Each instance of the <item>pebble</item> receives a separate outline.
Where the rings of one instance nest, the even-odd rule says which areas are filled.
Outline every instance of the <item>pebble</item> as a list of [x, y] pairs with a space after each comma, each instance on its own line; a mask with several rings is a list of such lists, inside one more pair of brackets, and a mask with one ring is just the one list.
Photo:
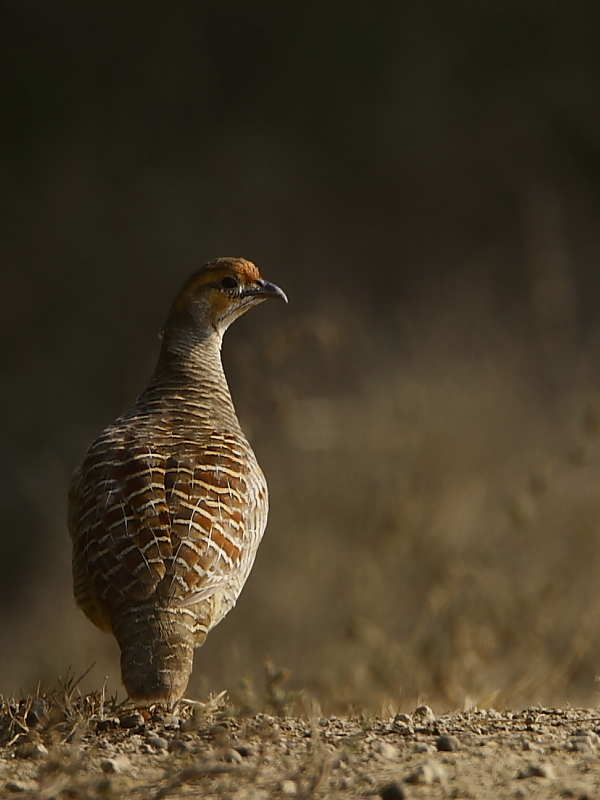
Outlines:
[[592, 741], [589, 736], [578, 736], [570, 739], [570, 743], [569, 748], [571, 751], [584, 752], [589, 752], [595, 749], [595, 745]]
[[398, 749], [393, 745], [389, 743], [385, 742], [376, 742], [374, 745], [374, 750], [380, 754], [384, 759], [389, 760], [393, 760], [397, 758], [399, 754]]
[[431, 753], [435, 752], [435, 748], [431, 745], [427, 743], [423, 742], [416, 742], [413, 748], [413, 752], [418, 753]]
[[444, 783], [447, 776], [444, 767], [435, 761], [431, 760], [421, 765], [415, 770], [405, 779], [407, 783], [429, 785], [435, 782]]
[[47, 748], [41, 744], [28, 741], [30, 742], [24, 742], [18, 745], [15, 750], [15, 755], [17, 758], [24, 759], [37, 758], [48, 754]]
[[553, 780], [555, 776], [554, 770], [550, 764], [544, 764], [530, 764], [524, 769], [519, 772], [517, 777], [520, 779], [525, 779], [533, 777], [539, 777]]
[[229, 744], [230, 740], [229, 728], [224, 725], [215, 725], [210, 730], [210, 734], [212, 738], [215, 745], [223, 747]]
[[234, 748], [243, 758], [251, 757], [255, 755], [255, 750], [252, 746], [246, 745], [239, 745]]
[[600, 745], [600, 737], [597, 732], [593, 730], [577, 728], [574, 732], [574, 737], [588, 737], [592, 743], [596, 746]]
[[408, 736], [414, 734], [414, 727], [405, 723], [401, 721], [394, 721], [394, 731], [402, 735]]
[[126, 772], [131, 768], [131, 763], [128, 757], [122, 753], [113, 758], [104, 759], [100, 762], [100, 766], [103, 772], [107, 774], [114, 774]]
[[158, 750], [164, 750], [169, 748], [169, 742], [165, 739], [157, 735], [151, 735], [146, 737], [146, 743]]
[[137, 712], [123, 716], [120, 720], [120, 727], [126, 729], [131, 729], [139, 727], [144, 725], [145, 723], [143, 716], [140, 713]]
[[459, 749], [459, 742], [457, 738], [452, 736], [439, 736], [436, 741], [436, 747], [438, 751], [447, 752], [453, 752]]
[[434, 782], [434, 772], [430, 764], [426, 763], [420, 766], [406, 777], [406, 782], [413, 784], [422, 784], [429, 785]]
[[543, 752], [543, 747], [539, 745], [529, 741], [523, 741], [523, 751], [529, 751], [541, 753]]
[[417, 707], [413, 713], [413, 717], [419, 717], [421, 722], [424, 721], [432, 721], [436, 718], [431, 708], [425, 705]]
[[241, 763], [243, 759], [240, 753], [235, 749], [228, 747], [220, 747], [215, 749], [214, 756], [216, 759], [230, 763]]
[[411, 716], [403, 713], [399, 713], [395, 715], [394, 720], [397, 723], [403, 723], [407, 725], [412, 725], [412, 720]]
[[118, 728], [120, 724], [120, 720], [117, 718], [107, 718], [96, 721], [96, 730], [99, 732], [103, 732], [114, 729]]
[[191, 750], [191, 744], [188, 742], [177, 738], [173, 738], [169, 743], [168, 747], [168, 751], [172, 753], [175, 752], [187, 752]]
[[292, 780], [283, 780], [280, 784], [280, 789], [283, 794], [289, 796], [295, 796], [297, 793], [297, 787], [296, 783]]
[[32, 701], [30, 709], [26, 717], [26, 723], [30, 728], [35, 726], [41, 722], [46, 715], [46, 705], [44, 701], [41, 697], [35, 697]]
[[18, 781], [9, 781], [4, 784], [4, 789], [10, 793], [35, 792], [38, 784], [29, 783], [25, 783]]
[[163, 714], [157, 714], [154, 718], [155, 722], [168, 727], [179, 727], [181, 721], [179, 717], [174, 714], [165, 713]]
[[393, 781], [381, 787], [379, 791], [379, 796], [384, 800], [403, 800], [406, 798], [406, 794], [401, 784], [397, 781]]

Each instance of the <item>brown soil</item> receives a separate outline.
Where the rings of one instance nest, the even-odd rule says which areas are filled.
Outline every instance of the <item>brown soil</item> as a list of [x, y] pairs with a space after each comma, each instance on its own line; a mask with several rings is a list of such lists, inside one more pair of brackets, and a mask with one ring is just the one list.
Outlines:
[[370, 796], [386, 798], [600, 798], [600, 713], [593, 709], [558, 709], [530, 708], [519, 712], [480, 710], [435, 715], [424, 705], [411, 714], [392, 717], [319, 718], [277, 717], [260, 713], [248, 718], [230, 717], [218, 702], [185, 707], [179, 715], [158, 710], [141, 712], [105, 703], [100, 694], [72, 699], [55, 694], [16, 702], [3, 700], [0, 760], [0, 796], [43, 799], [162, 798], [206, 797], [258, 800], [288, 797], [352, 798]]

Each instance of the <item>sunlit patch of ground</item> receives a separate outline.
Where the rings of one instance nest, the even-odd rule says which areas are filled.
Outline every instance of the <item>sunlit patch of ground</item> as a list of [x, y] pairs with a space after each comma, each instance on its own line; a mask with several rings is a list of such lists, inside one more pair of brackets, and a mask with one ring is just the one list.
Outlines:
[[0, 702], [0, 796], [39, 800], [100, 800], [107, 797], [150, 799], [195, 797], [267, 800], [280, 797], [322, 798], [378, 796], [385, 800], [408, 798], [450, 798], [594, 797], [600, 789], [600, 775], [596, 768], [600, 743], [600, 713], [593, 709], [548, 709], [537, 707], [516, 711], [486, 709], [437, 714], [424, 704], [407, 713], [381, 717], [362, 714], [323, 717], [316, 703], [297, 697], [300, 715], [258, 713], [247, 717], [223, 695], [203, 703], [184, 703], [175, 714], [159, 708], [137, 709], [107, 697], [104, 691], [81, 696], [72, 678], [57, 691]]

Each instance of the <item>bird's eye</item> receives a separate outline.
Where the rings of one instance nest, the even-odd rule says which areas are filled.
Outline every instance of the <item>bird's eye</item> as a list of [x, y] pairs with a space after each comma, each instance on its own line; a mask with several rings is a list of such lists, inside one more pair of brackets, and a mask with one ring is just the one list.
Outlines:
[[236, 278], [232, 276], [225, 276], [221, 281], [221, 288], [229, 290], [236, 289], [238, 286], [238, 282]]

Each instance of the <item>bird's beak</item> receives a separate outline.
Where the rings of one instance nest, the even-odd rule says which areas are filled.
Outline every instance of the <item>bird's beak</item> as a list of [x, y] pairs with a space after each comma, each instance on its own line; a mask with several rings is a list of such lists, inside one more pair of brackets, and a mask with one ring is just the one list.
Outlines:
[[288, 303], [288, 299], [283, 290], [274, 284], [259, 278], [254, 284], [255, 285], [245, 287], [243, 291], [243, 296], [249, 296], [269, 298], [277, 298], [282, 300], [286, 303]]

